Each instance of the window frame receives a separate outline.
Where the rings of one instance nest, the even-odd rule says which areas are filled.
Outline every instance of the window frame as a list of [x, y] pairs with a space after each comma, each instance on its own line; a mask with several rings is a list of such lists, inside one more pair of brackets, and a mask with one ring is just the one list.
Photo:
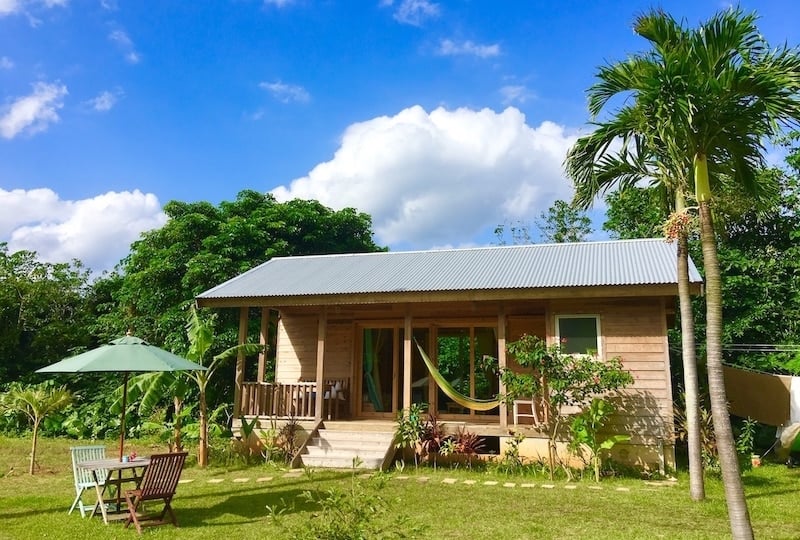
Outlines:
[[[596, 352], [597, 358], [603, 358], [603, 348], [602, 346], [603, 338], [601, 330], [601, 316], [598, 314], [560, 314], [555, 316], [554, 331], [556, 343], [560, 346], [562, 337], [561, 332], [560, 321], [563, 319], [595, 319], [596, 337], [597, 343]], [[591, 356], [586, 353], [568, 353], [573, 356]]]

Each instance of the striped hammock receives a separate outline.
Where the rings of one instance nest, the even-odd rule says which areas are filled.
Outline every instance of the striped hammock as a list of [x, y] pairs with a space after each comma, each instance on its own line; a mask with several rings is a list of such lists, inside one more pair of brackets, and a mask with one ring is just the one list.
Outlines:
[[452, 400], [463, 407], [471, 410], [480, 411], [489, 411], [499, 406], [501, 402], [497, 399], [489, 400], [474, 399], [459, 393], [437, 369], [415, 338], [415, 343], [428, 370], [440, 389]]

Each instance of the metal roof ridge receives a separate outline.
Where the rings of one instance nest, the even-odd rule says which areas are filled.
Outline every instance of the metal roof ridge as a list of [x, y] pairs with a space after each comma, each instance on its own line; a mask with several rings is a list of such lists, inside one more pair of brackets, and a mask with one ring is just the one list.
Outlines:
[[516, 249], [549, 248], [556, 249], [560, 247], [582, 245], [618, 244], [627, 243], [637, 243], [668, 242], [663, 238], [641, 238], [637, 239], [613, 239], [590, 241], [554, 243], [499, 245], [476, 246], [456, 248], [423, 249], [411, 250], [344, 253], [278, 256], [271, 258], [269, 262], [275, 260], [322, 258], [399, 255], [410, 254], [446, 253], [491, 250], [509, 250]]

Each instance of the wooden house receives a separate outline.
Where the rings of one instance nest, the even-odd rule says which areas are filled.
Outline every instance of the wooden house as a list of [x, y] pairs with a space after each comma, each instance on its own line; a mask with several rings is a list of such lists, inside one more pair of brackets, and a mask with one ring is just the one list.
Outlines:
[[[583, 353], [592, 348], [601, 358], [619, 357], [636, 380], [633, 385], [622, 391], [612, 429], [631, 435], [631, 442], [615, 449], [617, 459], [651, 465], [674, 465], [673, 408], [667, 329], [677, 305], [676, 246], [659, 239], [564, 244], [508, 246], [410, 252], [395, 252], [275, 258], [196, 297], [200, 307], [240, 308], [240, 339], [246, 340], [249, 316], [260, 314], [261, 341], [277, 352], [274, 374], [265, 373], [265, 355], [260, 355], [253, 380], [245, 380], [246, 367], [241, 357], [236, 368], [234, 417], [277, 419], [292, 417], [305, 421], [315, 440], [336, 430], [382, 429], [390, 434], [398, 411], [423, 402], [442, 420], [485, 436], [500, 453], [511, 429], [522, 429], [529, 437], [531, 454], [537, 453], [534, 443], [543, 437], [531, 423], [531, 411], [515, 417], [505, 404], [485, 413], [466, 409], [439, 390], [421, 358], [414, 341], [422, 345], [439, 370], [464, 395], [479, 399], [492, 397], [505, 390], [487, 362], [495, 362], [502, 368], [515, 365], [506, 353], [506, 344], [525, 334], [538, 335], [549, 343], [565, 343], [566, 352]], [[701, 277], [690, 261], [690, 283], [694, 294], [701, 291]]]

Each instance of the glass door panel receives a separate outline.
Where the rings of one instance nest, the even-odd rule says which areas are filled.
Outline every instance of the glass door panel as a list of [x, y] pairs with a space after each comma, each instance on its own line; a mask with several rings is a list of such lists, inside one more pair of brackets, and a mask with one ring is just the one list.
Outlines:
[[[497, 341], [495, 328], [474, 327], [473, 356], [474, 397], [478, 399], [495, 399], [499, 391], [499, 376], [497, 359], [498, 355]], [[499, 411], [497, 407], [489, 411], [476, 411], [475, 414], [490, 415], [497, 415]]]
[[390, 328], [369, 328], [363, 330], [363, 343], [362, 347], [363, 351], [361, 377], [361, 391], [362, 395], [361, 412], [366, 413], [394, 413], [392, 403], [393, 391], [394, 329]]
[[[417, 342], [427, 352], [429, 345], [430, 330], [427, 328], [415, 328], [413, 331], [413, 339], [411, 345], [411, 403], [427, 405], [430, 400], [429, 394], [432, 381], [423, 360], [417, 347]], [[404, 370], [401, 363], [398, 403], [398, 409], [403, 409], [404, 381]], [[400, 350], [402, 356], [402, 350], [405, 334], [404, 329], [399, 329]]]
[[[457, 392], [467, 396], [471, 396], [470, 357], [470, 328], [438, 328], [436, 340], [436, 359], [438, 370], [442, 375]], [[437, 405], [436, 409], [439, 414], [468, 414], [469, 411], [448, 397], [441, 389], [437, 389]]]

